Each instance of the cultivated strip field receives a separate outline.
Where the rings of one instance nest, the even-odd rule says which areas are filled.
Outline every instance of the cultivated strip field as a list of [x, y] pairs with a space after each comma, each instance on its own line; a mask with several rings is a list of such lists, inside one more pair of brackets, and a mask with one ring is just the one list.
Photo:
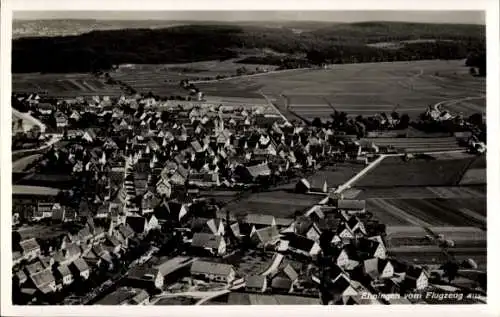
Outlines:
[[[186, 79], [194, 81], [208, 79], [214, 79], [217, 75], [226, 77], [235, 76], [238, 68], [244, 67], [249, 71], [256, 71], [257, 68], [261, 69], [274, 70], [277, 66], [266, 65], [244, 64], [235, 63], [236, 59], [232, 59], [225, 61], [212, 61], [198, 62], [179, 64], [163, 64], [159, 65], [141, 64], [133, 64], [121, 65], [116, 71], [112, 73], [112, 77], [128, 84], [140, 92], [147, 92], [151, 91], [156, 94], [163, 95], [184, 95], [185, 93], [179, 86], [180, 81]], [[228, 96], [241, 96], [238, 94], [214, 94], [209, 90], [202, 89], [207, 95]], [[195, 85], [202, 88], [204, 83], [200, 83]]]
[[26, 74], [12, 74], [13, 93], [34, 93], [32, 92], [44, 93], [52, 97], [60, 97], [93, 96], [97, 95], [104, 96], [120, 96], [122, 92], [119, 86], [106, 84], [101, 80], [89, 74], [79, 74], [75, 73], [69, 74], [51, 74], [30, 73]]
[[[454, 100], [485, 95], [485, 78], [471, 77], [463, 61], [426, 61], [332, 65], [329, 69], [300, 70], [288, 73], [276, 73], [250, 78], [235, 79], [218, 83], [203, 84], [202, 90], [215, 94], [236, 93], [247, 94], [260, 89], [273, 100], [278, 101], [282, 95], [288, 97], [286, 102], [279, 102], [282, 111], [289, 109], [303, 117], [309, 118], [318, 117], [329, 119], [330, 109], [344, 111], [350, 115], [369, 115], [396, 110], [414, 117], [425, 111], [427, 106], [449, 99], [448, 109], [469, 115], [484, 108], [484, 99], [469, 100], [453, 103]], [[466, 104], [474, 102], [474, 107]]]
[[359, 191], [359, 193], [356, 197], [356, 199], [369, 199], [373, 198], [392, 199], [416, 199], [439, 198], [451, 199], [462, 198], [466, 199], [469, 198], [479, 198], [486, 199], [485, 186], [433, 186], [421, 187], [401, 187], [367, 188]]
[[387, 157], [376, 167], [358, 180], [355, 185], [357, 187], [377, 187], [422, 186], [453, 186], [458, 184], [463, 175], [470, 165], [475, 159], [475, 155], [469, 158], [455, 159], [420, 159], [415, 158], [405, 162], [402, 157]]
[[417, 153], [431, 151], [444, 151], [459, 150], [464, 148], [458, 145], [458, 140], [454, 137], [438, 137], [436, 138], [362, 138], [360, 142], [365, 142], [370, 144], [373, 143], [379, 146], [393, 146], [395, 149], [402, 150], [408, 153]]

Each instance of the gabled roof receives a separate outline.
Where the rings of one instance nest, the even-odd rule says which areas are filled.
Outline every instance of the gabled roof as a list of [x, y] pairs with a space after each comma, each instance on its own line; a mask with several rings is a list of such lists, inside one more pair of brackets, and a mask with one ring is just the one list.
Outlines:
[[315, 241], [302, 236], [296, 235], [297, 234], [292, 234], [287, 236], [287, 240], [289, 241], [289, 247], [307, 252], [310, 252], [315, 243]]
[[245, 222], [250, 224], [271, 226], [275, 220], [274, 216], [269, 215], [259, 214], [255, 214], [251, 213], [253, 214], [247, 214], [244, 219]]
[[132, 230], [136, 233], [143, 233], [145, 229], [146, 225], [146, 219], [142, 217], [138, 216], [128, 216], [126, 219], [126, 224], [128, 224]]
[[266, 277], [262, 275], [250, 275], [245, 278], [246, 287], [249, 288], [263, 288], [265, 284], [266, 280]]
[[214, 235], [209, 233], [195, 233], [192, 240], [192, 246], [195, 247], [218, 249], [220, 245], [224, 238], [218, 235]]
[[64, 277], [67, 276], [71, 275], [71, 273], [67, 265], [59, 265], [57, 269], [60, 275]]
[[366, 208], [366, 201], [364, 200], [354, 200], [346, 199], [342, 199], [337, 201], [337, 207], [338, 209], [351, 210], [361, 210]]
[[366, 273], [373, 278], [378, 278], [378, 277], [383, 271], [388, 264], [390, 264], [390, 261], [386, 259], [372, 258], [368, 259], [363, 262]]
[[288, 290], [292, 287], [293, 281], [290, 279], [286, 277], [279, 276], [275, 276], [272, 280], [271, 287], [277, 289]]
[[35, 238], [30, 238], [20, 242], [20, 245], [24, 253], [25, 252], [29, 252], [33, 250], [41, 248], [40, 247], [40, 246], [36, 240]]
[[192, 264], [191, 269], [191, 274], [214, 274], [218, 275], [225, 276], [229, 275], [234, 269], [232, 265], [212, 262], [197, 260]]
[[50, 283], [55, 282], [55, 279], [50, 269], [46, 269], [33, 275], [31, 277], [34, 283], [37, 288], [40, 288]]
[[270, 243], [276, 240], [280, 237], [280, 234], [278, 230], [275, 226], [269, 226], [271, 227], [266, 227], [255, 231], [254, 236], [258, 237], [259, 242], [262, 244]]
[[408, 279], [418, 279], [422, 273], [427, 274], [427, 270], [426, 272], [422, 267], [418, 266], [411, 266], [407, 268], [405, 278]]

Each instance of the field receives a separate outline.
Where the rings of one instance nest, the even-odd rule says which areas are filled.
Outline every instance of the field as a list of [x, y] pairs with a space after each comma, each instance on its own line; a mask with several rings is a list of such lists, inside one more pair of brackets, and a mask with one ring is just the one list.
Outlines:
[[460, 186], [448, 187], [444, 186], [432, 187], [388, 187], [380, 188], [372, 187], [361, 190], [358, 195], [355, 196], [356, 199], [369, 199], [373, 198], [394, 199], [415, 199], [438, 198], [446, 198], [450, 199], [455, 198], [486, 198], [486, 195], [484, 186]]
[[481, 228], [486, 226], [486, 198], [458, 198], [448, 199], [438, 198], [416, 199], [390, 199], [372, 198], [367, 201], [367, 208], [379, 221], [388, 225], [400, 226], [413, 225], [426, 227], [433, 226], [462, 226], [466, 225]]
[[458, 141], [455, 137], [437, 137], [427, 138], [423, 137], [401, 138], [362, 138], [360, 142], [365, 142], [371, 144], [372, 142], [378, 146], [392, 146], [396, 149], [409, 153], [413, 153], [447, 151], [463, 149], [463, 147], [459, 146]]
[[[249, 94], [260, 90], [276, 102], [285, 113], [289, 109], [301, 116], [310, 119], [317, 117], [328, 119], [333, 110], [344, 111], [351, 115], [369, 115], [396, 110], [414, 117], [423, 112], [428, 105], [448, 100], [443, 106], [453, 111], [460, 112], [466, 115], [485, 110], [485, 79], [473, 77], [468, 73], [468, 68], [464, 66], [464, 61], [435, 61], [426, 61], [332, 65], [330, 69], [298, 70], [292, 72], [276, 73], [249, 78], [241, 78], [227, 81], [204, 84], [202, 90], [224, 95], [228, 93]], [[462, 99], [476, 97], [477, 99]]]
[[356, 187], [379, 187], [418, 186], [453, 186], [459, 183], [464, 173], [476, 158], [475, 156], [458, 158], [450, 157], [435, 158], [415, 158], [405, 162], [402, 157], [387, 157], [377, 166], [356, 182]]
[[259, 294], [247, 293], [231, 292], [231, 293], [215, 298], [203, 304], [210, 305], [282, 305], [320, 305], [320, 300], [316, 297], [307, 297], [287, 295], [277, 295]]
[[36, 186], [20, 185], [13, 185], [12, 188], [12, 195], [21, 196], [21, 195], [32, 196], [57, 196], [57, 195], [60, 191], [60, 189], [49, 187]]
[[[145, 64], [141, 65], [133, 64], [122, 65], [111, 75], [115, 79], [120, 80], [130, 85], [140, 92], [147, 92], [151, 91], [160, 95], [185, 95], [186, 91], [179, 88], [179, 81], [186, 79], [193, 81], [213, 80], [217, 76], [231, 77], [236, 75], [237, 69], [244, 67], [249, 71], [255, 72], [257, 68], [264, 70], [274, 70], [277, 66], [266, 65], [244, 64], [235, 63], [238, 60], [233, 59], [224, 61], [209, 61], [178, 64], [169, 64], [153, 65]], [[204, 91], [202, 82], [198, 86], [208, 95], [218, 95], [209, 90]], [[237, 94], [221, 94], [221, 96], [241, 96]]]
[[51, 74], [28, 73], [24, 74], [12, 74], [12, 88], [14, 93], [34, 93], [32, 92], [44, 93], [52, 97], [69, 98], [79, 96], [93, 96], [97, 95], [104, 96], [118, 96], [123, 93], [118, 85], [110, 85], [106, 84], [101, 80], [89, 74], [80, 74], [76, 73], [68, 74]]
[[338, 186], [344, 183], [350, 179], [354, 176], [365, 167], [359, 164], [342, 163], [338, 163], [331, 167], [330, 166], [317, 172], [312, 176], [308, 179], [311, 181], [317, 181], [320, 183], [326, 181], [329, 188], [333, 188]]
[[486, 156], [481, 156], [472, 163], [469, 168], [465, 173], [459, 184], [462, 185], [485, 185], [487, 180], [486, 161]]
[[278, 218], [293, 218], [295, 211], [305, 211], [307, 208], [320, 201], [324, 197], [313, 195], [303, 195], [279, 190], [281, 191], [275, 191], [251, 194], [251, 196], [236, 202], [229, 203], [224, 208], [230, 211], [230, 213], [234, 215], [247, 214], [260, 214], [271, 215]]

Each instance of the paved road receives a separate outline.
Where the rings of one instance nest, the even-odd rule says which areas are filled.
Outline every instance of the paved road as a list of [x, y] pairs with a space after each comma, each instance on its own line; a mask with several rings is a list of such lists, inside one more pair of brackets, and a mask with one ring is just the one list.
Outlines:
[[278, 253], [276, 253], [276, 255], [273, 261], [267, 270], [260, 274], [263, 276], [266, 276], [270, 274], [274, 271], [274, 272], [278, 271], [278, 268], [282, 261], [284, 257], [282, 254]]

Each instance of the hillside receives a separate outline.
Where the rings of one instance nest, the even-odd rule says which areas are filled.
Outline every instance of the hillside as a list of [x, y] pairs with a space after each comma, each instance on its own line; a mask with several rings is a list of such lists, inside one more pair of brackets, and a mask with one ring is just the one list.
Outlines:
[[[256, 54], [258, 58], [268, 58], [264, 52], [268, 50], [286, 54], [286, 58], [275, 59], [274, 63], [289, 69], [305, 63], [302, 57], [299, 62], [293, 62], [298, 56], [307, 57], [307, 63], [317, 64], [324, 63], [341, 63], [433, 59], [463, 59], [470, 53], [485, 50], [485, 27], [476, 25], [428, 24], [385, 22], [367, 22], [347, 24], [320, 24], [307, 23], [301, 28], [300, 23], [276, 24], [267, 27], [254, 24], [231, 24], [227, 23], [213, 24], [180, 25], [167, 28], [153, 29], [132, 29], [92, 31], [81, 35], [65, 36], [20, 38], [13, 41], [12, 71], [16, 73], [29, 72], [86, 72], [96, 70], [110, 69], [114, 65], [126, 63], [147, 64], [175, 63], [218, 59], [222, 60], [239, 56], [239, 52], [258, 49], [262, 54]], [[427, 39], [433, 41], [422, 41], [406, 42], [395, 49], [367, 45], [380, 42], [396, 42]]]

